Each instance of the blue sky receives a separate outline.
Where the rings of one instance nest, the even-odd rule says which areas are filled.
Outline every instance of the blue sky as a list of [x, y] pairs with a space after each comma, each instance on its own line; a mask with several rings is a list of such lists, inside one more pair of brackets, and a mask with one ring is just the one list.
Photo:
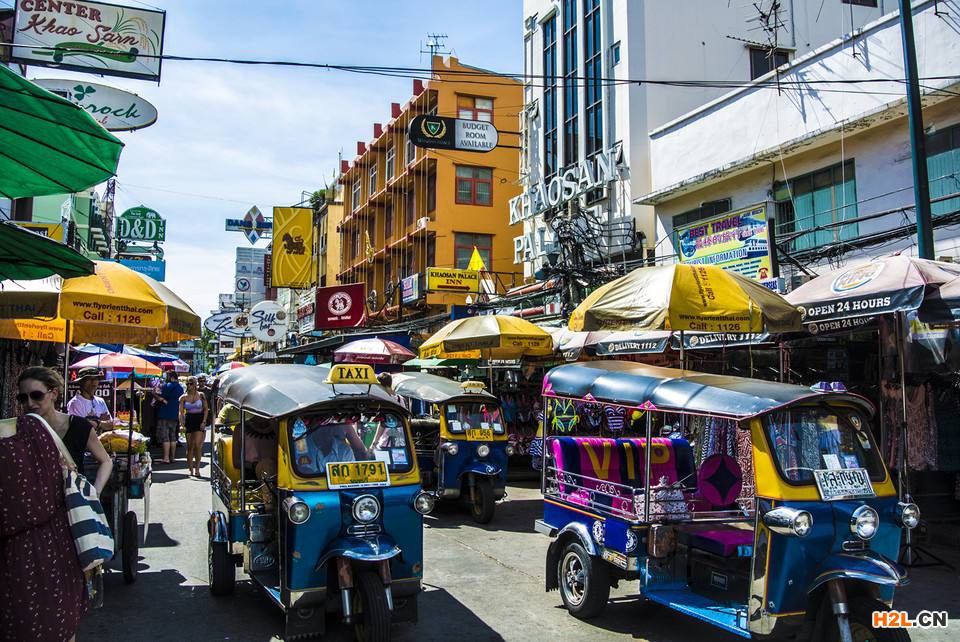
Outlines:
[[[339, 150], [352, 159], [358, 140], [371, 140], [373, 123], [389, 121], [391, 101], [403, 103], [411, 96], [412, 80], [318, 70], [164, 61], [161, 83], [77, 74], [31, 66], [29, 78], [84, 78], [136, 92], [158, 107], [158, 122], [138, 132], [117, 133], [126, 145], [119, 162], [117, 200], [118, 211], [144, 203], [167, 218], [167, 283], [205, 318], [217, 304], [217, 293], [233, 291], [234, 247], [248, 244], [241, 234], [224, 232], [224, 218], [240, 218], [254, 204], [269, 216], [273, 205], [291, 205], [301, 200], [301, 192], [320, 188], [336, 171]], [[480, 4], [463, 1], [367, 0], [348, 2], [323, 0], [247, 2], [220, 0], [156, 0], [148, 6], [167, 10], [164, 54], [416, 67], [428, 64], [418, 51], [428, 32], [448, 33], [447, 45], [464, 63], [496, 70], [522, 72], [522, 0], [488, 0]]]

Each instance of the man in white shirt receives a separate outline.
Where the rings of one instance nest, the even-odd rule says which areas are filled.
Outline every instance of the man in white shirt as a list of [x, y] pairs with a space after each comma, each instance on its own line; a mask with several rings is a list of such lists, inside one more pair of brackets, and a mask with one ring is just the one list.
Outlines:
[[67, 414], [87, 418], [96, 424], [98, 433], [113, 429], [113, 419], [106, 403], [102, 398], [95, 396], [100, 380], [100, 371], [94, 367], [87, 367], [78, 371], [77, 381], [79, 385], [79, 392], [67, 403]]

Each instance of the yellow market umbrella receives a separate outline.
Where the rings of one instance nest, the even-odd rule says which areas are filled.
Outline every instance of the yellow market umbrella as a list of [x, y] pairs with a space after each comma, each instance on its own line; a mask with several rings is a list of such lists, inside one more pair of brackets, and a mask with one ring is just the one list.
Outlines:
[[521, 318], [503, 315], [487, 315], [461, 319], [448, 323], [419, 347], [419, 358], [464, 359], [514, 359], [526, 356], [548, 356], [553, 354], [553, 339], [548, 332]]
[[801, 312], [779, 295], [757, 282], [730, 271], [709, 265], [674, 264], [675, 265], [640, 268], [595, 290], [572, 313], [568, 329], [575, 331], [612, 330], [617, 331], [686, 330], [735, 333], [780, 332], [799, 330], [801, 325]]
[[60, 280], [55, 277], [38, 281], [3, 282], [0, 294], [0, 338], [101, 343], [149, 344], [183, 340], [200, 336], [200, 319], [184, 301], [165, 285], [114, 262], [96, 261], [96, 273], [89, 276]]

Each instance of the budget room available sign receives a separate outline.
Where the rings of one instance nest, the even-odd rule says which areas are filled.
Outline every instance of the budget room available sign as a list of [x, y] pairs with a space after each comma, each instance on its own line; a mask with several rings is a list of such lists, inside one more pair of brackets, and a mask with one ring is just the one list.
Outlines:
[[39, 0], [16, 0], [11, 60], [25, 64], [62, 69], [159, 81], [160, 77], [165, 19], [165, 11], [95, 2]]

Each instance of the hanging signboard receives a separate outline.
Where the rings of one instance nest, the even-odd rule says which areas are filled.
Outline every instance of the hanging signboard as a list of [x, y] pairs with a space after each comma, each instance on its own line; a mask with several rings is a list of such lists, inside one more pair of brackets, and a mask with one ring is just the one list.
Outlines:
[[365, 285], [360, 283], [318, 288], [316, 294], [316, 303], [314, 307], [314, 330], [321, 330], [352, 327], [356, 327], [362, 324], [365, 318]]
[[271, 283], [272, 287], [306, 288], [313, 285], [313, 228], [313, 210], [309, 208], [287, 207], [273, 207], [274, 234], [272, 246]]
[[675, 234], [679, 259], [681, 263], [714, 265], [758, 281], [772, 289], [776, 289], [777, 281], [772, 272], [768, 234], [766, 205], [758, 205], [675, 228]]
[[417, 301], [420, 297], [420, 274], [419, 273], [403, 278], [401, 284], [401, 299], [403, 303], [409, 303]]
[[133, 93], [101, 84], [64, 79], [36, 79], [32, 81], [39, 86], [65, 98], [89, 113], [108, 131], [131, 131], [141, 129], [154, 123], [158, 116], [156, 108], [149, 102]]
[[249, 315], [249, 327], [254, 337], [263, 342], [277, 342], [284, 338], [289, 322], [289, 318], [285, 310], [275, 301], [266, 300], [259, 303], [252, 308]]
[[165, 19], [165, 11], [95, 2], [64, 2], [45, 0], [17, 0], [11, 60], [25, 64], [107, 75], [137, 78], [155, 81], [160, 81]]
[[239, 231], [244, 233], [250, 243], [255, 244], [261, 237], [270, 237], [272, 228], [272, 221], [264, 217], [261, 211], [256, 206], [252, 206], [246, 213], [242, 219], [226, 219], [225, 231]]
[[116, 238], [123, 240], [154, 242], [163, 242], [165, 238], [165, 231], [166, 221], [155, 211], [144, 206], [140, 206], [127, 209], [117, 218], [116, 227]]
[[59, 242], [63, 243], [63, 226], [60, 224], [46, 224], [26, 222], [19, 222], [18, 220], [17, 225], [29, 230], [47, 237]]
[[165, 281], [165, 260], [132, 260], [121, 258], [117, 261], [122, 265], [131, 269], [136, 272], [150, 277], [157, 281]]
[[427, 291], [434, 292], [479, 293], [479, 275], [477, 271], [456, 269], [427, 268]]
[[204, 320], [204, 328], [215, 335], [232, 337], [251, 336], [251, 332], [248, 321], [248, 316], [241, 312], [221, 312], [212, 315]]
[[498, 131], [491, 122], [435, 116], [417, 116], [411, 120], [408, 132], [411, 142], [417, 147], [486, 153], [494, 149], [498, 143]]

